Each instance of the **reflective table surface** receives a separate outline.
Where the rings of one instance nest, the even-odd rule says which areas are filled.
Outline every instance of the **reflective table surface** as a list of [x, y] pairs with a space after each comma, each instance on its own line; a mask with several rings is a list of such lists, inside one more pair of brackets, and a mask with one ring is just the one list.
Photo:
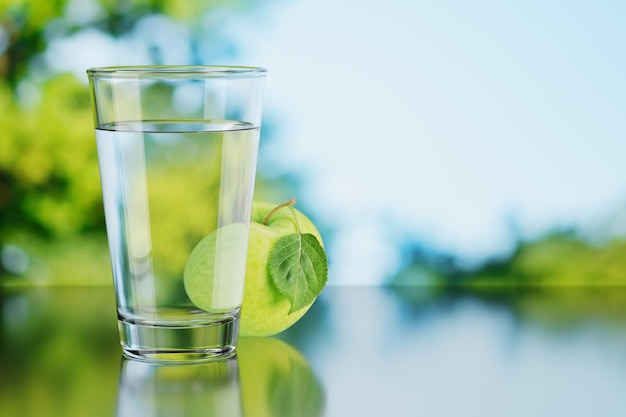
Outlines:
[[113, 288], [80, 288], [0, 289], [0, 416], [145, 416], [447, 416], [626, 416], [626, 288], [593, 289], [589, 288], [514, 290], [463, 290], [446, 291], [429, 288], [327, 287], [308, 314], [292, 328], [273, 338], [241, 338], [236, 358], [226, 361], [193, 365], [155, 365], [122, 359], [118, 342]]

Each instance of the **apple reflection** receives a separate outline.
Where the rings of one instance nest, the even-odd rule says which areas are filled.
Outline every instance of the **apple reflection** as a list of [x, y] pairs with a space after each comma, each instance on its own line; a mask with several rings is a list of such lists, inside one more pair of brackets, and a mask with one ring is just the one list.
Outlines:
[[239, 367], [244, 413], [245, 417], [318, 417], [323, 415], [324, 403], [324, 393], [323, 388], [304, 356], [295, 348], [284, 341], [267, 337], [244, 337], [239, 340], [237, 357], [239, 362]]
[[123, 359], [118, 394], [117, 417], [141, 416], [146, 417], [172, 416], [279, 417], [288, 416], [317, 417], [322, 415], [324, 404], [323, 388], [306, 360], [299, 351], [285, 342], [272, 338], [246, 338], [239, 339], [237, 356], [228, 360], [191, 364], [159, 364]]

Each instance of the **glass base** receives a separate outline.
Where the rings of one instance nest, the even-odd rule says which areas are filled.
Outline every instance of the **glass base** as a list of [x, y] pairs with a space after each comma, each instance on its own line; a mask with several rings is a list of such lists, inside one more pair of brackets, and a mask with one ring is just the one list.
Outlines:
[[143, 322], [136, 320], [131, 321], [120, 318], [118, 322], [121, 343], [124, 356], [131, 359], [153, 362], [181, 363], [200, 362], [225, 359], [234, 356], [238, 336], [239, 314], [225, 316], [222, 320], [203, 323], [195, 322], [191, 324]]

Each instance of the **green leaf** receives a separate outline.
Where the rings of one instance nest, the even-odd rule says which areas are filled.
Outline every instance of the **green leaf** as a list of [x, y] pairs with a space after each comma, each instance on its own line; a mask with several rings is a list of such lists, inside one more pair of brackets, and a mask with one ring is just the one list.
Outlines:
[[290, 314], [310, 304], [321, 292], [326, 282], [328, 274], [328, 269], [326, 253], [316, 237], [312, 234], [304, 234], [296, 233], [281, 237], [271, 250], [269, 257], [269, 272], [279, 292], [291, 302]]

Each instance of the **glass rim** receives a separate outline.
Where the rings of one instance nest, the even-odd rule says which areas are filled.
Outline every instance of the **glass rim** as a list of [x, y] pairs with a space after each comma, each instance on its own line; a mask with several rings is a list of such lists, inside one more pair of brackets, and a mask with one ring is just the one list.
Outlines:
[[184, 78], [188, 77], [199, 78], [251, 78], [264, 76], [267, 71], [265, 68], [252, 66], [208, 65], [140, 65], [138, 66], [119, 66], [97, 67], [91, 68], [86, 70], [89, 78]]

